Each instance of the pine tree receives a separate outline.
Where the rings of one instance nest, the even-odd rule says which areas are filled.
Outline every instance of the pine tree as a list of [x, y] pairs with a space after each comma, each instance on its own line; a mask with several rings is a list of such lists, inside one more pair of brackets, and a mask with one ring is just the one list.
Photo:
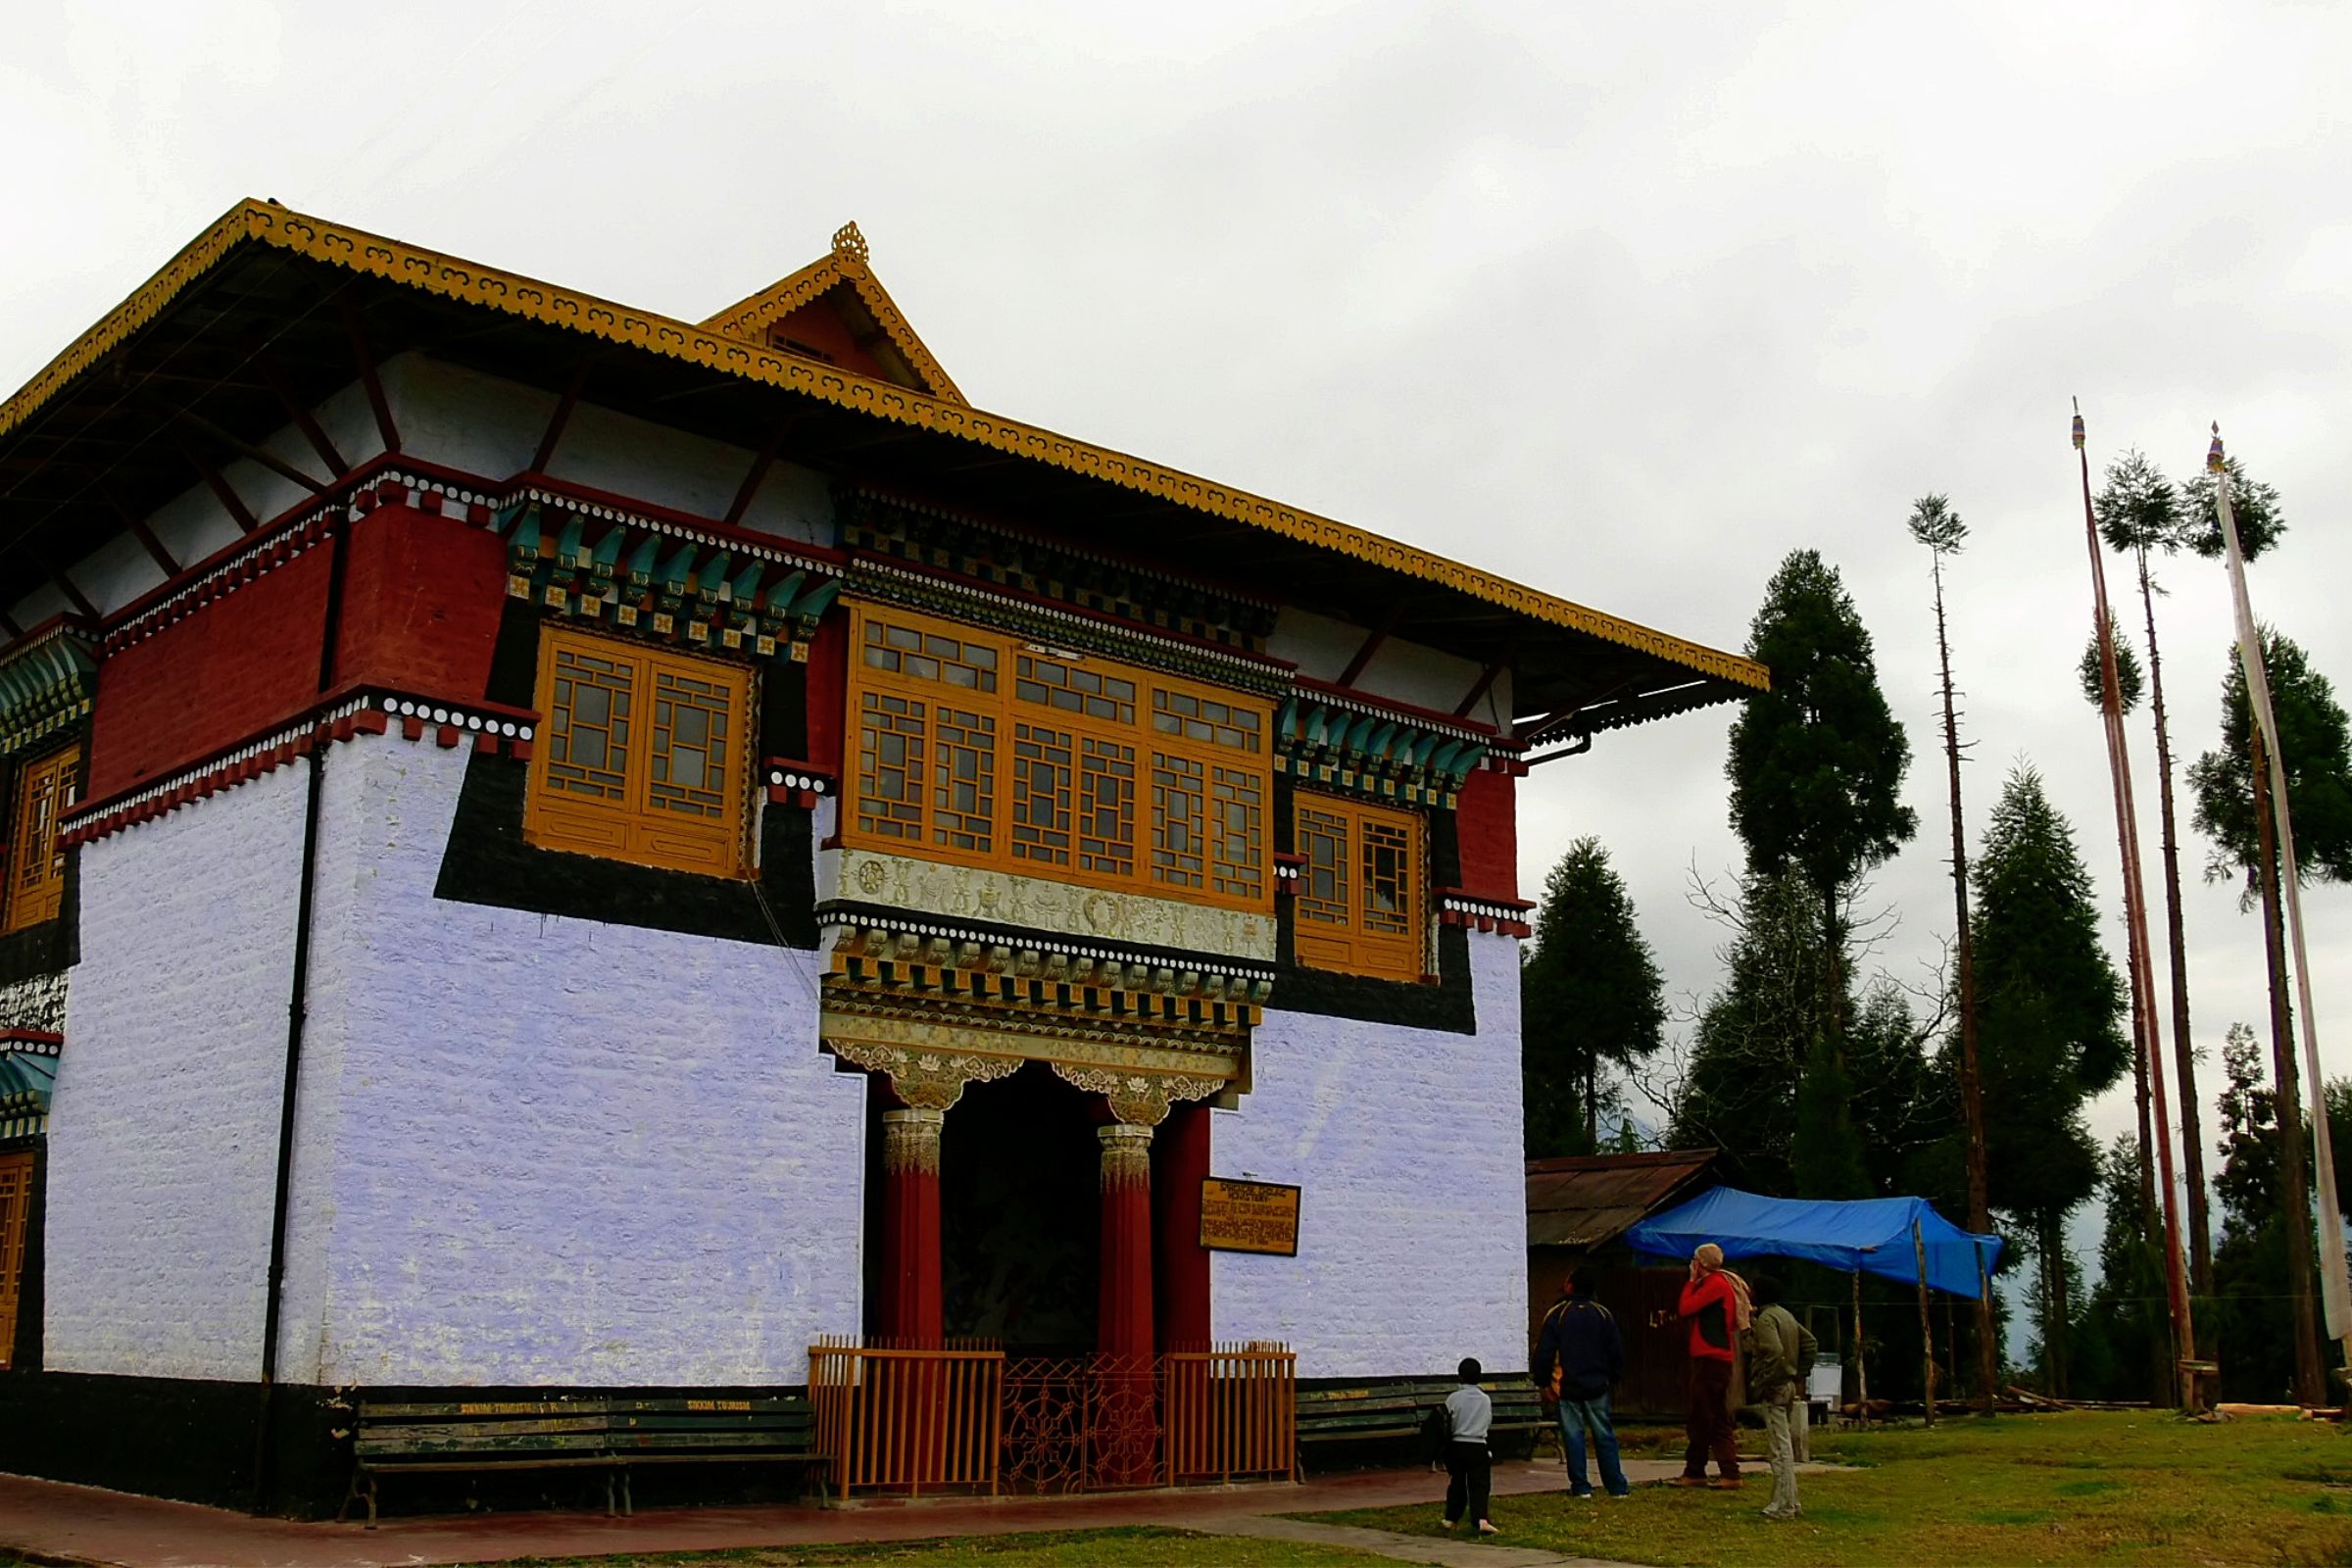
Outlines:
[[2221, 1167], [2214, 1186], [2224, 1213], [2215, 1258], [2215, 1307], [2222, 1393], [2227, 1397], [2269, 1402], [2291, 1396], [2300, 1372], [2291, 1285], [2282, 1152], [2288, 1141], [2280, 1136], [2277, 1095], [2265, 1084], [2261, 1048], [2251, 1027], [2232, 1023], [2223, 1049], [2224, 1090], [2218, 1101]]
[[[2063, 1226], [2068, 1215], [2097, 1190], [2101, 1162], [2082, 1121], [2082, 1106], [2122, 1077], [2132, 1052], [2118, 1025], [2123, 1006], [2123, 984], [2099, 943], [2093, 890], [2070, 826], [2051, 805], [2037, 773], [2021, 765], [2006, 781], [1975, 867], [1978, 988], [1984, 1052], [1984, 1092], [1988, 1103], [2003, 1107], [1986, 1131], [1992, 1203], [2032, 1228], [2044, 1265], [2047, 1325], [2071, 1322]], [[2053, 1393], [2067, 1389], [2066, 1334], [2053, 1332], [2046, 1340]]]
[[1663, 979], [1639, 929], [1631, 895], [1596, 838], [1576, 840], [1549, 874], [1535, 924], [1536, 944], [1522, 965], [1523, 1079], [1527, 1153], [1532, 1157], [1594, 1152], [1604, 1099], [1599, 1071], [1604, 1063], [1620, 1066], [1656, 1052], [1663, 1042]]
[[1793, 1193], [1792, 1157], [1796, 1134], [1796, 1090], [1814, 1040], [1823, 1033], [1820, 972], [1824, 964], [1818, 910], [1808, 885], [1793, 873], [1743, 876], [1736, 904], [1722, 911], [1734, 934], [1718, 954], [1726, 976], [1697, 1018], [1691, 1054], [1676, 1102], [1670, 1141], [1680, 1147], [1714, 1146], [1727, 1183], [1776, 1197]]
[[[2171, 1328], [2161, 1248], [2139, 1187], [2141, 1152], [2131, 1134], [2117, 1136], [2104, 1156], [2100, 1178], [2105, 1219], [2099, 1253], [2100, 1281], [2090, 1294], [2076, 1340], [2078, 1395], [2127, 1398], [2147, 1396], [2151, 1374], [2162, 1399], [2171, 1396]], [[2083, 1350], [2090, 1347], [2104, 1347], [2104, 1377], [2095, 1375]]]
[[[1751, 628], [1746, 652], [1772, 670], [1772, 688], [1749, 698], [1732, 729], [1729, 760], [1732, 824], [1744, 843], [1752, 874], [1796, 873], [1819, 908], [1822, 962], [1819, 978], [1823, 1063], [1831, 1073], [1816, 1101], [1851, 1078], [1846, 1058], [1848, 902], [1861, 875], [1890, 857], [1916, 833], [1916, 815], [1899, 798], [1910, 756], [1908, 741], [1878, 684], [1872, 641], [1837, 571], [1810, 550], [1791, 553], [1774, 575]], [[1824, 1106], [1815, 1119], [1829, 1129], [1849, 1125], [1851, 1114]], [[1825, 1159], [1817, 1169], [1841, 1179], [1851, 1166]], [[1803, 1196], [1827, 1198], [1862, 1197], [1855, 1191], [1812, 1191]]]

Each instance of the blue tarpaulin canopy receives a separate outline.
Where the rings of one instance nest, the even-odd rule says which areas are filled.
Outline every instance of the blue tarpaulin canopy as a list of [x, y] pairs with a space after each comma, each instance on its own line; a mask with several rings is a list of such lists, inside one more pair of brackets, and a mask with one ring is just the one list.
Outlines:
[[1685, 1259], [1702, 1243], [1714, 1242], [1729, 1259], [1764, 1255], [1799, 1258], [1846, 1272], [1863, 1271], [1915, 1285], [1920, 1277], [1913, 1232], [1915, 1221], [1926, 1251], [1926, 1283], [1936, 1289], [1974, 1299], [1979, 1296], [1979, 1249], [1986, 1276], [1998, 1260], [2003, 1240], [1995, 1235], [1976, 1236], [1949, 1223], [1923, 1199], [1906, 1197], [1845, 1201], [1772, 1199], [1721, 1186], [1696, 1199], [1644, 1220], [1625, 1234], [1637, 1251]]

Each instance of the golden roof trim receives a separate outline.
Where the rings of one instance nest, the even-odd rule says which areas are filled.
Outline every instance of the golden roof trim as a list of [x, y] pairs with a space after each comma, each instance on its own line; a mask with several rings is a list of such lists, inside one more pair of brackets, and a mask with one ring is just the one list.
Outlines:
[[0, 436], [23, 424], [63, 386], [154, 318], [169, 302], [243, 243], [257, 243], [437, 295], [651, 352], [1075, 472], [1447, 587], [1540, 621], [1592, 635], [1742, 686], [1768, 690], [1769, 672], [1751, 660], [1678, 638], [1348, 524], [1067, 436], [685, 322], [312, 218], [270, 203], [242, 201], [0, 406]]
[[768, 325], [845, 283], [852, 287], [887, 336], [933, 396], [966, 407], [970, 404], [924, 344], [870, 268], [866, 243], [853, 221], [836, 232], [829, 255], [701, 321], [704, 328], [760, 343]]

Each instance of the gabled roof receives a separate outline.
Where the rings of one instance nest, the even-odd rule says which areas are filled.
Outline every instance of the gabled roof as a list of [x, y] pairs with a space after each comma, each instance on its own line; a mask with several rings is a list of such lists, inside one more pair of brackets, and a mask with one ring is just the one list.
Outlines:
[[763, 453], [788, 440], [797, 461], [854, 482], [875, 476], [1060, 533], [1087, 547], [1148, 548], [1166, 560], [1214, 562], [1227, 579], [1280, 583], [1287, 603], [1346, 621], [1383, 612], [1393, 637], [1450, 652], [1488, 667], [1468, 702], [1507, 667], [1518, 712], [1547, 715], [1535, 730], [1563, 738], [1645, 721], [1768, 688], [1765, 667], [1304, 510], [817, 359], [250, 200], [238, 204], [0, 406], [0, 582], [31, 582], [77, 559], [200, 477], [199, 448], [252, 458], [256, 443], [381, 359], [410, 350]]
[[701, 326], [766, 346], [793, 347], [792, 327], [812, 313], [824, 313], [840, 323], [855, 343], [874, 358], [889, 379], [952, 404], [969, 405], [906, 318], [870, 268], [868, 245], [853, 220], [834, 233], [830, 254], [702, 321]]
[[1697, 1184], [1715, 1155], [1713, 1149], [1534, 1159], [1526, 1163], [1528, 1246], [1600, 1248]]

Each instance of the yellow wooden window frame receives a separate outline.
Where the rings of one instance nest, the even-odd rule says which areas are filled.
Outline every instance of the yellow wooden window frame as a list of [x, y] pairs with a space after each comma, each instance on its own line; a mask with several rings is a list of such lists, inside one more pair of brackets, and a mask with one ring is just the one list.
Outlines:
[[745, 877], [752, 682], [748, 668], [553, 625], [542, 627], [536, 691], [542, 719], [530, 765], [523, 825], [525, 840], [533, 846], [703, 874]]
[[1301, 965], [1386, 979], [1418, 980], [1427, 973], [1428, 920], [1426, 834], [1422, 815], [1342, 796], [1298, 790], [1294, 797], [1294, 847], [1306, 860], [1294, 906], [1294, 956]]
[[62, 905], [65, 855], [58, 843], [60, 818], [73, 806], [80, 753], [77, 745], [26, 761], [21, 768], [5, 829], [8, 846], [5, 867], [5, 919], [0, 921], [0, 932], [14, 932], [55, 917]]
[[873, 601], [851, 600], [843, 842], [858, 847], [1054, 881], [1237, 908], [1271, 909], [1272, 706], [1250, 695]]
[[0, 1370], [13, 1365], [26, 1247], [34, 1158], [29, 1150], [0, 1155]]

